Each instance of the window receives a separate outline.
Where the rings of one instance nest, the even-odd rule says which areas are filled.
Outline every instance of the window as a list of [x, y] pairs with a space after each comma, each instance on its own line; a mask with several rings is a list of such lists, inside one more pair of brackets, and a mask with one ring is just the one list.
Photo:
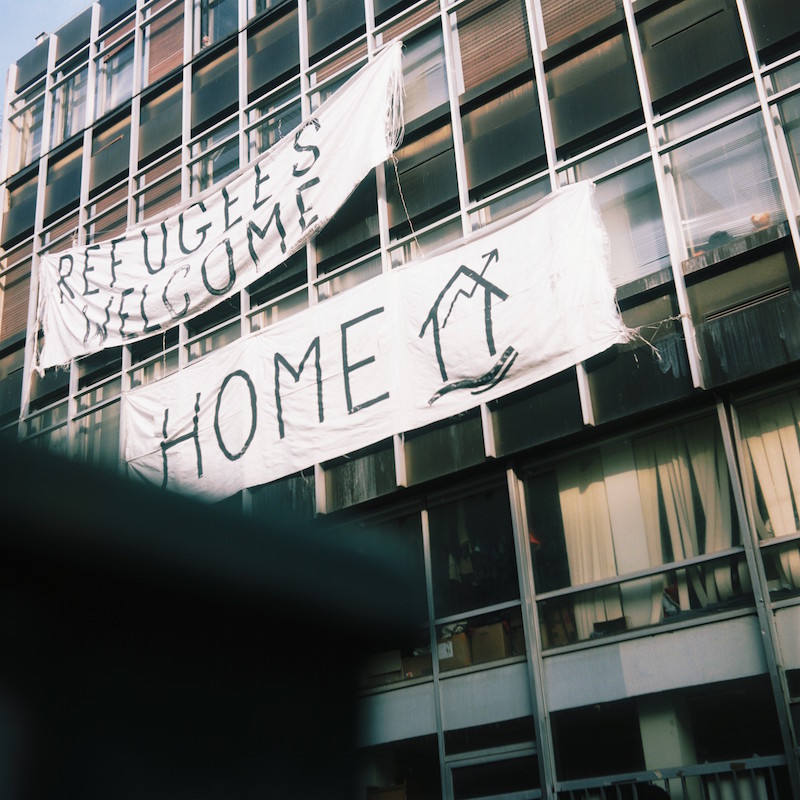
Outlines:
[[458, 210], [458, 194], [451, 126], [446, 124], [411, 140], [407, 139], [396, 152], [397, 167], [390, 161], [385, 167], [390, 230], [394, 239], [409, 233], [412, 225], [417, 228]]
[[660, 113], [676, 106], [746, 73], [748, 69], [746, 49], [738, 18], [735, 0], [680, 0], [665, 7], [659, 6], [654, 14], [640, 17], [638, 27], [647, 78], [654, 109]]
[[92, 141], [92, 150], [90, 172], [90, 193], [94, 193], [128, 173], [130, 154], [130, 115], [128, 111], [123, 117], [95, 129]]
[[0, 352], [0, 426], [9, 426], [6, 431], [12, 430], [15, 439], [22, 394], [24, 357], [25, 353], [24, 343], [20, 343], [15, 347], [6, 349]]
[[281, 522], [289, 524], [294, 523], [301, 524], [310, 522], [314, 519], [315, 503], [315, 482], [313, 469], [304, 473], [298, 473], [267, 484], [250, 489], [251, 501], [251, 510], [254, 517], [267, 519], [274, 525], [276, 509], [281, 509]]
[[137, 178], [136, 211], [136, 221], [140, 222], [158, 215], [180, 202], [181, 198], [181, 160], [180, 153], [176, 152], [155, 163], [140, 174]]
[[622, 14], [622, 0], [541, 0], [541, 12], [545, 35], [542, 47], [551, 47], [563, 41], [568, 44], [581, 33], [590, 33], [620, 18]]
[[800, 7], [791, 0], [744, 0], [756, 46], [764, 62], [771, 61], [797, 48], [796, 37], [800, 30]]
[[460, 416], [405, 434], [405, 447], [408, 483], [415, 484], [469, 467], [484, 461], [485, 457], [481, 420], [477, 413], [469, 412]]
[[43, 76], [47, 70], [48, 54], [50, 41], [49, 37], [45, 37], [32, 49], [24, 55], [16, 62], [17, 70], [17, 75], [15, 87], [17, 93]]
[[530, 43], [528, 38], [524, 4], [518, 0], [490, 4], [480, 0], [461, 7], [458, 13], [457, 44], [460, 55], [459, 98], [470, 199], [476, 199], [530, 175], [546, 166], [544, 143], [536, 91], [534, 86]]
[[359, 185], [345, 202], [336, 212], [330, 221], [315, 238], [315, 245], [317, 252], [317, 273], [327, 273], [346, 263], [378, 249], [379, 244], [377, 192], [374, 174], [370, 173]]
[[[86, 65], [64, 78], [52, 92], [53, 104], [51, 126], [51, 147], [54, 147], [84, 129], [85, 122], [88, 69]], [[56, 79], [60, 79], [64, 71], [60, 71]]]
[[89, 43], [91, 26], [92, 8], [87, 8], [56, 31], [56, 63], [59, 63], [82, 47]]
[[99, 27], [101, 32], [108, 28], [123, 17], [133, 12], [136, 5], [135, 0], [99, 0], [100, 10], [100, 14]]
[[787, 548], [774, 548], [764, 551], [765, 564], [773, 590], [800, 589], [800, 550], [796, 536], [800, 529], [800, 395], [797, 391], [744, 406], [739, 411], [739, 417], [743, 454], [743, 470], [751, 522], [762, 545], [784, 537], [796, 537]]
[[0, 258], [0, 343], [5, 344], [17, 340], [27, 327], [28, 300], [32, 259], [32, 246], [30, 242], [17, 249], [3, 254]]
[[80, 196], [80, 187], [82, 164], [82, 147], [78, 147], [60, 154], [49, 162], [47, 172], [44, 211], [45, 223], [49, 222], [67, 211], [77, 207]]
[[674, 184], [688, 256], [697, 255], [776, 224], [785, 217], [774, 165], [771, 158], [761, 117], [754, 113], [670, 151], [667, 160]]
[[452, 618], [490, 606], [519, 599], [516, 561], [508, 496], [505, 487], [488, 487], [482, 490], [475, 490], [469, 496], [429, 509], [431, 560], [435, 618], [440, 619]]
[[293, 82], [288, 88], [278, 91], [248, 111], [248, 119], [257, 121], [248, 130], [248, 157], [251, 161], [258, 155], [269, 149], [287, 134], [293, 131], [301, 123], [301, 106], [299, 96], [299, 84]]
[[305, 0], [307, 4], [309, 50], [310, 62], [315, 63], [364, 32], [365, 28], [365, 10], [363, 0], [339, 0], [335, 4], [322, 0]]
[[[596, 179], [596, 197], [610, 241], [610, 276], [615, 285], [620, 285], [669, 266], [669, 255], [665, 231], [652, 163], [649, 159], [615, 173], [607, 174], [608, 170], [616, 165], [635, 160], [648, 150], [644, 134], [605, 150], [573, 166], [569, 171], [577, 180]], [[598, 173], [607, 173], [604, 177], [597, 178]]]
[[142, 86], [146, 87], [183, 65], [183, 38], [184, 34], [183, 17], [184, 4], [182, 0], [153, 0], [145, 11], [146, 21], [143, 29], [142, 78]]
[[[795, 187], [800, 187], [800, 93], [787, 97], [776, 105], [780, 120], [780, 129], [783, 134], [785, 145], [785, 152], [795, 178]], [[797, 189], [795, 189], [795, 197], [797, 197]]]
[[150, 162], [177, 144], [180, 140], [182, 116], [181, 112], [182, 86], [180, 82], [159, 89], [158, 94], [152, 94], [142, 99], [140, 114], [139, 145], [138, 161], [140, 166]]
[[192, 158], [202, 153], [202, 157], [191, 165], [191, 194], [195, 195], [230, 176], [239, 168], [238, 120], [235, 118], [224, 123], [211, 132], [198, 139], [191, 147]]
[[20, 103], [12, 103], [12, 114], [8, 120], [8, 124], [10, 132], [8, 146], [9, 161], [8, 166], [8, 171], [11, 176], [19, 170], [32, 163], [41, 155], [44, 103], [44, 95], [23, 98], [24, 107], [18, 112], [13, 111], [14, 107], [19, 107]]
[[326, 500], [326, 511], [342, 509], [396, 490], [394, 455], [392, 441], [388, 440], [331, 462], [324, 465]]
[[619, 33], [571, 57], [567, 55], [546, 62], [546, 78], [557, 154], [562, 158], [575, 154], [597, 142], [610, 137], [643, 122], [643, 117], [630, 46], [625, 34]]
[[234, 46], [210, 60], [206, 60], [194, 68], [192, 80], [191, 116], [192, 135], [215, 123], [233, 111], [238, 105], [238, 64], [237, 57], [238, 49]]
[[87, 244], [111, 239], [124, 233], [127, 227], [128, 189], [127, 181], [123, 180], [117, 187], [99, 195], [97, 199], [89, 205], [87, 210], [86, 239]]
[[34, 167], [7, 185], [7, 193], [6, 208], [3, 218], [2, 240], [4, 245], [8, 245], [33, 232], [36, 204], [38, 180], [38, 171]]
[[668, 403], [691, 394], [693, 389], [677, 298], [671, 279], [671, 269], [639, 280], [618, 289], [617, 296], [624, 323], [642, 337], [623, 344], [617, 344], [584, 362], [589, 382], [595, 422], [604, 422]]
[[403, 57], [403, 77], [405, 89], [404, 106], [404, 121], [407, 126], [417, 120], [427, 121], [432, 113], [438, 116], [446, 112], [445, 105], [448, 101], [447, 80], [444, 59], [444, 47], [441, 31], [436, 27], [429, 27], [405, 44], [405, 51]]
[[301, 248], [284, 263], [250, 285], [247, 290], [250, 296], [250, 331], [256, 331], [282, 320], [308, 307], [307, 268], [305, 248]]
[[[566, 460], [550, 470], [526, 481], [530, 547], [537, 595], [587, 584], [738, 547], [738, 530], [733, 510], [724, 448], [713, 418], [686, 422], [658, 432], [610, 444]], [[569, 608], [560, 596], [540, 603], [544, 646], [591, 638], [616, 630], [644, 627], [697, 610], [710, 610], [736, 600], [750, 587], [739, 571], [740, 562], [720, 559], [574, 594]]]
[[197, 50], [202, 49], [220, 41], [238, 30], [238, 0], [199, 0], [199, 16], [197, 28]]
[[290, 77], [299, 73], [299, 44], [298, 11], [296, 4], [291, 4], [280, 16], [268, 18], [263, 25], [248, 31], [247, 60], [248, 97], [251, 101], [260, 94], [275, 87]]
[[[122, 104], [132, 96], [133, 82], [134, 41], [132, 35], [120, 40], [120, 33], [116, 33], [102, 42], [103, 53], [97, 60], [96, 107], [95, 116], [98, 118]], [[123, 32], [133, 28], [132, 21]]]

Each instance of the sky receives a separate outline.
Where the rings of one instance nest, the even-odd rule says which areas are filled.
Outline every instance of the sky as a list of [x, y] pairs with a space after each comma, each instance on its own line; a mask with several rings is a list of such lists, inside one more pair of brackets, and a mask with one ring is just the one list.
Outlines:
[[42, 32], [52, 33], [91, 4], [91, 0], [0, 0], [0, 75], [2, 79], [0, 86], [0, 95], [4, 96], [7, 72], [9, 66], [35, 46], [37, 35]]

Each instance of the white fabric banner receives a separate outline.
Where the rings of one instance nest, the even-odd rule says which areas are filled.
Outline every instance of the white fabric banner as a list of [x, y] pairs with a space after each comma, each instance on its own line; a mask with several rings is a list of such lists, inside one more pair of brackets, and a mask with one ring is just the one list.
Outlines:
[[448, 252], [381, 275], [271, 327], [243, 339], [165, 379], [126, 394], [124, 455], [134, 473], [161, 485], [217, 498], [288, 475], [310, 466], [459, 413], [549, 376], [631, 337], [620, 317], [607, 269], [607, 241], [590, 182], [561, 189], [530, 212], [495, 231], [483, 234]]
[[238, 291], [283, 262], [327, 223], [369, 171], [386, 160], [398, 145], [402, 127], [402, 91], [401, 42], [394, 42], [349, 80], [310, 117], [268, 151], [264, 157], [221, 188], [164, 219], [132, 228], [116, 239], [43, 256], [39, 266], [39, 299], [37, 322], [44, 333], [44, 343], [36, 364], [37, 370], [68, 363], [72, 358], [153, 334], [192, 317]]

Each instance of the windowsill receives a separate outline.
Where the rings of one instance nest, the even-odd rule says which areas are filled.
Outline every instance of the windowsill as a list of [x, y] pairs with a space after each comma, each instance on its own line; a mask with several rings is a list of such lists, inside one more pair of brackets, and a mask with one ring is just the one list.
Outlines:
[[790, 236], [788, 221], [783, 221], [759, 231], [755, 231], [751, 234], [738, 238], [733, 241], [701, 253], [682, 262], [682, 269], [685, 276], [698, 272], [711, 266], [736, 257], [770, 243], [775, 242]]
[[618, 286], [616, 290], [617, 301], [622, 301], [627, 300], [671, 284], [673, 279], [671, 267], [668, 266], [650, 274]]

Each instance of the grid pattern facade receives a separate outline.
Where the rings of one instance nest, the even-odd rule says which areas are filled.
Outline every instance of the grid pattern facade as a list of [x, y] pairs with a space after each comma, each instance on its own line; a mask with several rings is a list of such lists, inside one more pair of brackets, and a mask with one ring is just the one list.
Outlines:
[[[404, 434], [223, 501], [266, 520], [277, 503], [305, 525], [319, 515], [398, 536], [416, 556], [429, 613], [415, 638], [365, 664], [360, 702], [365, 718], [359, 791], [363, 797], [646, 797], [647, 784], [663, 787], [674, 797], [788, 797], [800, 792], [798, 732], [800, 725], [800, 230], [800, 6], [787, 0], [169, 0], [99, 0], [21, 57], [8, 75], [3, 133], [0, 233], [0, 433], [121, 471], [121, 400], [125, 393], [165, 377], [240, 338], [465, 237], [573, 182], [592, 179], [609, 238], [611, 275], [624, 321], [641, 336], [528, 388], [441, 424]], [[38, 257], [109, 238], [218, 187], [289, 132], [386, 43], [404, 42], [405, 137], [394, 158], [368, 176], [323, 231], [285, 264], [212, 310], [149, 339], [100, 352], [39, 376], [31, 369]]]

